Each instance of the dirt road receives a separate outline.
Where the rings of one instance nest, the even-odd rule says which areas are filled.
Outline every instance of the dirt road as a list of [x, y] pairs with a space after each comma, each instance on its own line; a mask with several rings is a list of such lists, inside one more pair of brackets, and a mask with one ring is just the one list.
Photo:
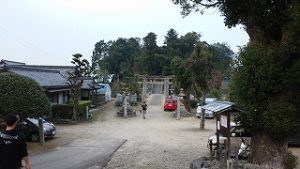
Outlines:
[[[191, 161], [202, 156], [208, 156], [207, 142], [207, 138], [215, 132], [215, 119], [210, 120], [206, 119], [205, 130], [203, 131], [199, 130], [199, 119], [192, 117], [183, 118], [179, 121], [172, 117], [172, 112], [164, 112], [162, 107], [163, 95], [152, 95], [148, 100], [148, 109], [145, 120], [139, 112], [136, 117], [128, 118], [117, 117], [116, 113], [121, 107], [114, 107], [114, 102], [106, 103], [102, 109], [94, 113], [94, 118], [92, 122], [86, 122], [75, 125], [57, 125], [57, 136], [53, 140], [48, 140], [44, 146], [40, 146], [36, 143], [29, 143], [29, 151], [30, 155], [36, 155], [52, 149], [62, 147], [77, 139], [90, 139], [97, 141], [110, 139], [115, 140], [126, 139], [127, 141], [114, 154], [104, 169], [181, 169], [188, 168]], [[293, 148], [292, 151], [299, 157], [300, 148]], [[141, 108], [135, 108], [138, 110]]]
[[202, 131], [199, 130], [199, 119], [193, 117], [183, 118], [179, 121], [172, 117], [172, 112], [163, 112], [162, 103], [163, 98], [162, 95], [152, 95], [149, 99], [148, 104], [148, 108], [145, 121], [139, 113], [138, 116], [134, 118], [122, 119], [109, 115], [105, 116], [106, 120], [110, 119], [111, 123], [105, 126], [109, 128], [107, 131], [107, 136], [127, 139], [127, 141], [113, 156], [105, 169], [129, 169], [127, 168], [136, 169], [134, 168], [161, 169], [165, 168], [172, 169], [181, 169], [188, 168], [191, 161], [202, 156], [208, 156], [207, 141], [208, 136], [213, 134], [215, 125], [215, 120], [206, 120], [206, 130]]
[[[29, 143], [29, 149], [30, 155], [36, 155], [50, 149], [57, 147], [62, 147], [73, 140], [82, 139], [91, 139], [95, 140], [112, 139], [127, 139], [124, 145], [115, 152], [110, 161], [105, 168], [108, 169], [140, 169], [144, 168], [151, 169], [161, 169], [165, 168], [172, 169], [181, 169], [188, 168], [191, 161], [202, 156], [208, 156], [207, 141], [208, 136], [214, 132], [215, 120], [206, 120], [206, 130], [202, 131], [199, 130], [199, 119], [192, 117], [184, 118], [177, 120], [172, 117], [172, 112], [164, 112], [162, 107], [163, 95], [153, 95], [148, 98], [148, 108], [145, 120], [139, 112], [136, 117], [128, 118], [117, 117], [116, 113], [121, 107], [114, 107], [114, 102], [107, 103], [102, 110], [95, 113], [93, 122], [87, 122], [75, 125], [58, 125], [56, 138], [47, 141], [44, 146], [40, 146], [36, 143]], [[141, 108], [135, 108], [138, 110]]]

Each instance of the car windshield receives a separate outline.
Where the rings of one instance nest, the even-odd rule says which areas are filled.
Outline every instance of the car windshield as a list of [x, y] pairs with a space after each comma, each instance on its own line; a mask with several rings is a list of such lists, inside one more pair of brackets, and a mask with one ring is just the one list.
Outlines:
[[175, 103], [175, 101], [173, 100], [166, 100], [166, 103]]
[[[28, 120], [36, 125], [38, 125], [38, 119], [34, 118], [27, 118]], [[43, 123], [45, 123], [46, 122], [43, 118]]]

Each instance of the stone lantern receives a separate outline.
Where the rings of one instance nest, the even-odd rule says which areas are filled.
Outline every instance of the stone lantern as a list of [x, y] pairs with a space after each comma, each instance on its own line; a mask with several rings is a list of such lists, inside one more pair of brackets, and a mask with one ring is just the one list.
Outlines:
[[181, 106], [185, 107], [184, 106], [183, 101], [184, 97], [186, 97], [185, 93], [184, 95], [184, 91], [181, 87], [180, 92], [178, 95], [177, 100], [177, 112], [176, 113], [178, 121], [179, 120], [181, 116]]

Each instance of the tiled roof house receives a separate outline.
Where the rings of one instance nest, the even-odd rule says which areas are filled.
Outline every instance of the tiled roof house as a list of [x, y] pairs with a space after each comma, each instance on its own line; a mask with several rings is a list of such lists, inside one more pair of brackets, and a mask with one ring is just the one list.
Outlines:
[[[70, 66], [53, 66], [31, 65], [27, 65], [24, 63], [17, 62], [4, 60], [0, 60], [0, 72], [9, 72], [13, 73], [33, 79], [35, 81], [43, 88], [51, 103], [62, 104], [66, 103], [69, 99], [70, 95], [70, 87], [68, 83], [68, 72], [72, 71], [74, 67]], [[84, 80], [82, 87], [82, 94], [87, 95], [90, 93], [88, 91], [95, 90], [101, 87], [95, 84], [93, 80]], [[84, 96], [85, 100], [90, 98], [88, 96]]]

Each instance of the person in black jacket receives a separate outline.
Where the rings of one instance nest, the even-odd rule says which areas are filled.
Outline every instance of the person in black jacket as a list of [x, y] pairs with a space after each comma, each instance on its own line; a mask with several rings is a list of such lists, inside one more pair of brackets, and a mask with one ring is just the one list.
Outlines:
[[0, 163], [1, 169], [20, 169], [22, 166], [22, 160], [26, 161], [25, 162], [25, 167], [26, 169], [30, 169], [30, 166], [28, 156], [27, 147], [25, 139], [16, 129], [16, 126], [18, 122], [18, 118], [16, 115], [10, 114], [5, 118], [6, 127], [5, 131], [0, 132]]
[[147, 105], [145, 101], [144, 100], [141, 106], [142, 108], [143, 119], [147, 118], [145, 116], [147, 108]]

